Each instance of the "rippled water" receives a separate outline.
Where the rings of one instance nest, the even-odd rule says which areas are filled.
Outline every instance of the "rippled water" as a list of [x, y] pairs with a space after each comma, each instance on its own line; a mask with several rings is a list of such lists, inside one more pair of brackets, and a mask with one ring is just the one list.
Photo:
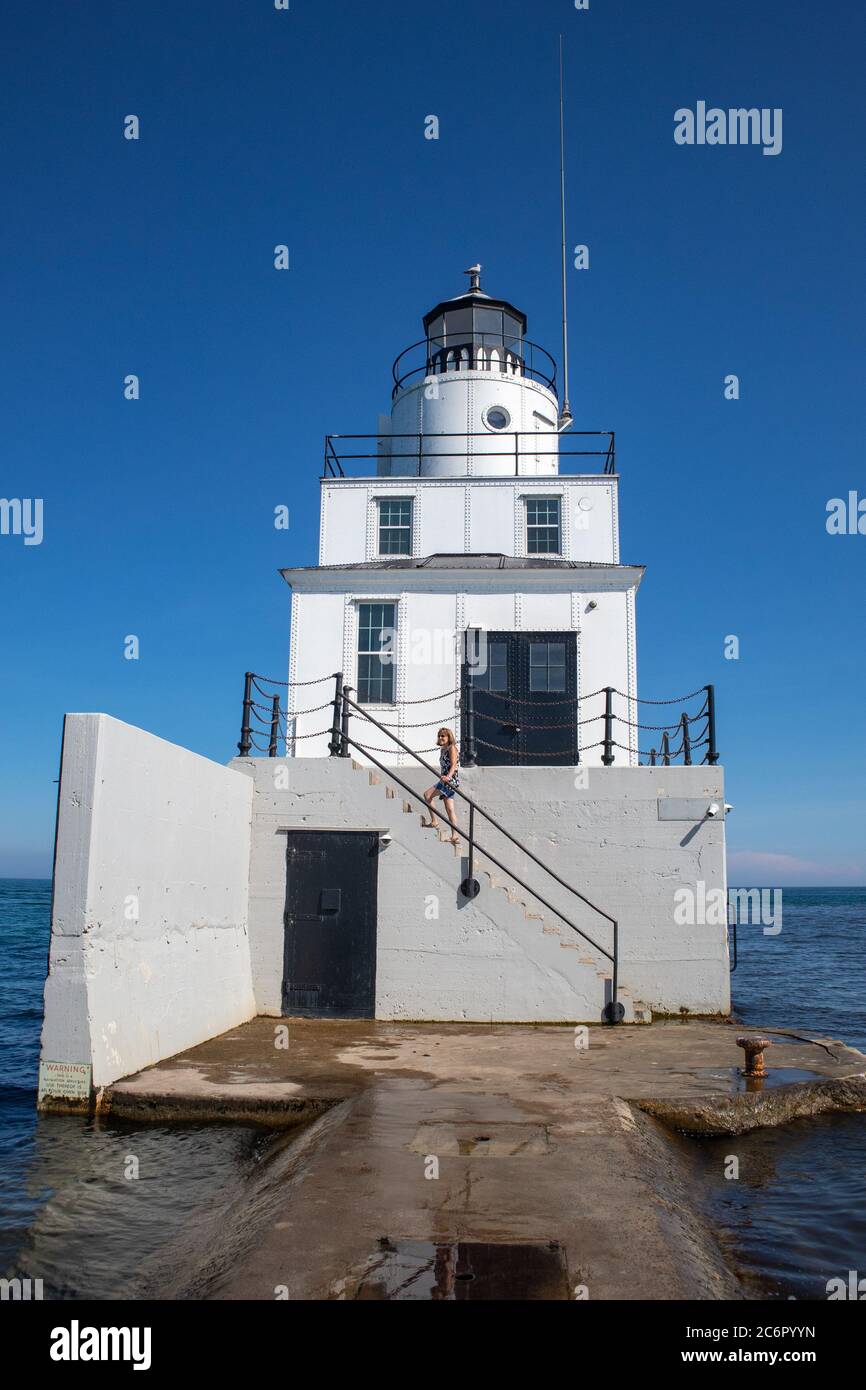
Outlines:
[[804, 1029], [838, 1039], [866, 1052], [866, 888], [785, 889], [782, 894], [781, 931], [776, 935], [764, 934], [763, 926], [749, 924], [738, 927], [738, 966], [732, 977], [734, 1009], [740, 1019], [756, 1026]]
[[[827, 1281], [855, 1269], [866, 1278], [866, 1206], [863, 1201], [866, 1167], [866, 1115], [855, 1114], [803, 1119], [782, 1127], [761, 1129], [737, 1138], [691, 1141], [690, 1150], [704, 1180], [709, 1209], [722, 1242], [745, 1278], [766, 1297], [807, 1299], [827, 1298]], [[828, 1036], [866, 1051], [866, 890], [841, 888], [783, 890], [780, 933], [767, 935], [760, 924], [738, 927], [738, 965], [731, 979], [736, 1016], [752, 1028], [778, 1028]], [[739, 1179], [724, 1177], [729, 1156], [739, 1160]], [[769, 1066], [784, 1066], [784, 1052], [766, 1054]]]
[[200, 1212], [207, 1212], [212, 1224], [234, 1202], [273, 1141], [270, 1133], [235, 1125], [138, 1126], [104, 1118], [40, 1116], [36, 1113], [39, 1037], [50, 925], [50, 882], [0, 880], [0, 934], [5, 968], [0, 974], [0, 1040], [6, 1062], [5, 1082], [0, 1092], [0, 1269], [43, 1279], [46, 1298], [132, 1298], [153, 1285], [157, 1291], [173, 1272], [170, 1254]]
[[[785, 1126], [760, 1129], [743, 1136], [689, 1142], [691, 1155], [704, 1181], [714, 1226], [734, 1266], [762, 1296], [774, 1298], [827, 1299], [827, 1281], [855, 1269], [866, 1278], [866, 1212], [863, 1201], [866, 1160], [866, 1115], [856, 1114], [797, 1120]], [[739, 1177], [725, 1178], [731, 1156], [739, 1161]]]
[[[124, 1298], [171, 1293], [190, 1263], [198, 1263], [217, 1229], [237, 1228], [238, 1212], [255, 1214], [268, 1201], [266, 1184], [251, 1182], [277, 1156], [273, 1166], [280, 1182], [291, 1180], [290, 1168], [278, 1155], [284, 1142], [254, 1128], [228, 1125], [140, 1126], [109, 1120], [37, 1115], [35, 1110], [42, 997], [49, 936], [50, 883], [0, 879], [0, 928], [5, 968], [0, 974], [0, 1038], [7, 1067], [0, 1095], [0, 1267], [43, 1278], [48, 1298]], [[823, 1117], [732, 1139], [686, 1141], [719, 1236], [731, 1259], [765, 1297], [826, 1298], [826, 1281], [854, 1269], [866, 1278], [866, 1219], [863, 1196], [866, 1161], [866, 1115]], [[739, 966], [733, 977], [735, 1010], [746, 1025], [821, 1032], [866, 1050], [863, 950], [866, 939], [866, 890], [825, 889], [785, 891], [780, 935], [764, 935], [760, 925], [739, 927]], [[725, 1180], [725, 1163], [732, 1153], [740, 1162], [739, 1180]]]

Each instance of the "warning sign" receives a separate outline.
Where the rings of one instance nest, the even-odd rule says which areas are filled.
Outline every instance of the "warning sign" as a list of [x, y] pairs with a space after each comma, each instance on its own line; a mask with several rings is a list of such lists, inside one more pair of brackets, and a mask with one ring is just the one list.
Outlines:
[[39, 1065], [38, 1102], [49, 1096], [63, 1098], [87, 1100], [90, 1096], [91, 1084], [91, 1065], [65, 1062], [43, 1061]]

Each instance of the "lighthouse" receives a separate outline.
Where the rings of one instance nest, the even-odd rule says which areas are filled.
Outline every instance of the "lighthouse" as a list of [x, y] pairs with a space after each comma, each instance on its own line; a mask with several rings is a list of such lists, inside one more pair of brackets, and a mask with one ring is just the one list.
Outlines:
[[[612, 432], [573, 432], [559, 402], [556, 361], [529, 337], [527, 315], [509, 299], [496, 297], [481, 288], [481, 266], [475, 265], [463, 293], [437, 303], [423, 315], [423, 337], [398, 355], [393, 365], [391, 409], [375, 435], [327, 436], [321, 490], [319, 564], [281, 571], [294, 595], [289, 669], [288, 750], [291, 756], [328, 756], [333, 747], [314, 702], [300, 698], [325, 671], [342, 672], [358, 704], [396, 736], [387, 749], [380, 738], [371, 740], [395, 766], [434, 750], [439, 726], [455, 728], [468, 766], [601, 765], [605, 758], [628, 766], [637, 763], [635, 597], [644, 567], [620, 562], [617, 459]], [[604, 740], [606, 712], [617, 719], [617, 738]]]
[[[533, 341], [524, 309], [483, 289], [477, 264], [460, 294], [437, 302], [422, 316], [423, 336], [393, 361], [390, 410], [374, 435], [327, 436], [322, 476], [318, 565], [281, 571], [293, 594], [288, 679], [246, 673], [239, 757], [218, 764], [102, 713], [70, 713], [65, 718], [58, 803], [53, 916], [40, 1081], [40, 1105], [89, 1107], [95, 1089], [257, 1016], [477, 1022], [647, 1024], [657, 1015], [726, 1014], [730, 1007], [726, 903], [724, 774], [718, 762], [713, 686], [647, 704], [637, 693], [635, 599], [644, 568], [619, 558], [619, 471], [612, 432], [574, 430], [551, 354]], [[456, 734], [461, 756], [453, 836], [429, 822], [423, 793], [439, 775], [437, 735], [444, 726]]]

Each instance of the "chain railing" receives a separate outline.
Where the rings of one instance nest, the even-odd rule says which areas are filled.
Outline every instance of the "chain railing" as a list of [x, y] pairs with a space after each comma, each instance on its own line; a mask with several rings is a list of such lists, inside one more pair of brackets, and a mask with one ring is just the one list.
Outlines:
[[[491, 741], [478, 732], [479, 721], [518, 727], [523, 734], [566, 729], [575, 730], [574, 755], [576, 763], [587, 753], [600, 748], [602, 766], [614, 766], [618, 751], [646, 766], [693, 765], [697, 762], [714, 767], [719, 761], [716, 733], [715, 687], [711, 684], [685, 695], [666, 700], [637, 699], [613, 687], [605, 687], [582, 696], [540, 701], [484, 689], [484, 698], [503, 702], [503, 720], [476, 708], [477, 689], [468, 674], [462, 686], [416, 700], [399, 701], [401, 707], [428, 705], [459, 695], [464, 729], [462, 764], [470, 767], [478, 762], [478, 747], [515, 756], [515, 747]], [[342, 681], [342, 674], [332, 674], [301, 682], [279, 681], [247, 672], [245, 680], [241, 737], [238, 745], [240, 757], [250, 756], [252, 749], [275, 758], [281, 745], [330, 735], [329, 751], [333, 752], [334, 725], [300, 734], [296, 727], [297, 719], [335, 708], [333, 698], [305, 708], [282, 708], [281, 696], [264, 687], [278, 686], [288, 692]], [[661, 724], [632, 720], [614, 711], [615, 696], [629, 705], [676, 706], [704, 697], [696, 713], [683, 709], [672, 722]], [[568, 754], [561, 749], [521, 748], [518, 756], [528, 759], [553, 758], [561, 760]], [[387, 732], [431, 728], [435, 721], [423, 719], [408, 723], [400, 719], [398, 723], [380, 725]], [[604, 712], [579, 718], [582, 704], [604, 696]], [[601, 737], [590, 743], [580, 743], [580, 730], [599, 724]], [[539, 719], [538, 714], [524, 719], [523, 710], [550, 710], [555, 716], [562, 706], [563, 718]], [[658, 733], [662, 736], [648, 750], [639, 747], [641, 733]], [[636, 731], [636, 738], [620, 741], [619, 730]], [[407, 751], [414, 755], [436, 752], [436, 746]], [[374, 751], [388, 753], [393, 749], [378, 747]]]
[[[488, 690], [483, 691], [484, 698], [504, 702], [502, 721], [488, 712], [479, 712], [476, 703], [478, 692], [471, 679], [466, 679], [463, 692], [465, 740], [465, 764], [472, 765], [477, 761], [476, 746], [504, 753], [513, 753], [514, 749], [480, 737], [477, 728], [479, 720], [514, 727], [524, 734], [571, 728], [575, 733], [575, 757], [602, 747], [602, 765], [608, 768], [616, 762], [616, 750], [647, 761], [642, 765], [670, 765], [680, 756], [684, 765], [693, 765], [695, 753], [703, 748], [707, 749], [700, 762], [715, 766], [719, 759], [716, 738], [715, 694], [714, 685], [708, 685], [688, 695], [665, 701], [636, 699], [612, 687], [605, 687], [584, 696], [541, 701]], [[705, 698], [698, 713], [682, 711], [674, 722], [664, 725], [649, 724], [614, 713], [614, 699], [617, 695], [630, 706], [644, 704], [655, 706], [683, 704], [700, 696]], [[524, 709], [550, 710], [555, 714], [559, 706], [568, 706], [567, 717], [540, 723], [537, 716], [523, 717]], [[603, 724], [603, 736], [595, 742], [580, 744], [578, 731], [594, 724]], [[640, 732], [662, 732], [658, 746], [645, 751], [631, 745], [640, 742]], [[579, 718], [581, 705], [604, 695], [604, 712]], [[563, 749], [530, 750], [523, 747], [519, 756], [529, 758], [564, 757]], [[620, 728], [638, 731], [635, 740], [620, 742], [615, 736]], [[677, 746], [671, 747], [671, 732], [681, 740]]]

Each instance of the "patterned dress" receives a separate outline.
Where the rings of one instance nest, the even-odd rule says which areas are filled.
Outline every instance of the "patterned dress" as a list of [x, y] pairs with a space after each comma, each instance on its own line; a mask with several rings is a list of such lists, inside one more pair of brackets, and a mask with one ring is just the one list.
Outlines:
[[[456, 766], [453, 776], [449, 780], [447, 776], [450, 766], [451, 757], [450, 759], [451, 747], [456, 745], [451, 745], [440, 749], [440, 771], [441, 775], [440, 790], [450, 791], [459, 786], [459, 773]], [[457, 755], [459, 765], [459, 751]]]

